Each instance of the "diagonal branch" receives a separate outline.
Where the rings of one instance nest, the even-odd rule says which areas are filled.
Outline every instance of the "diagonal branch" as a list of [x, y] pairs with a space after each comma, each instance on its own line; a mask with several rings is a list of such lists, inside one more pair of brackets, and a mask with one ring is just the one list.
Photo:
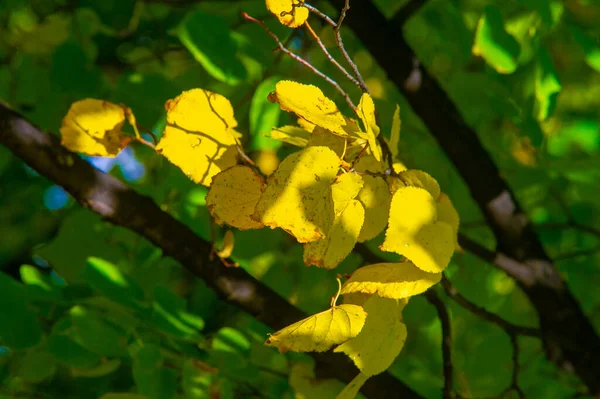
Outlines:
[[[130, 229], [162, 249], [165, 255], [171, 256], [192, 273], [202, 279], [217, 292], [221, 299], [252, 315], [259, 321], [276, 330], [306, 317], [302, 311], [290, 304], [271, 289], [255, 279], [241, 268], [227, 268], [217, 259], [209, 260], [211, 244], [194, 234], [190, 228], [159, 208], [153, 200], [134, 191], [118, 180], [96, 169], [77, 155], [61, 146], [56, 136], [46, 134], [17, 113], [0, 103], [0, 142], [41, 175], [61, 186], [83, 206], [100, 215], [113, 224]], [[370, 398], [397, 398], [421, 399], [419, 395], [390, 374], [385, 373], [369, 379], [361, 391]], [[355, 366], [343, 355], [331, 353], [313, 354], [318, 370], [326, 370], [329, 376], [349, 383], [357, 373]]]
[[[518, 261], [511, 275], [527, 295], [538, 313], [546, 353], [551, 360], [563, 369], [573, 369], [593, 394], [600, 394], [600, 369], [596, 364], [600, 354], [600, 338], [547, 255], [539, 239], [504, 178], [473, 130], [466, 122], [448, 95], [423, 66], [416, 61], [417, 57], [404, 38], [401, 26], [386, 19], [372, 1], [356, 1], [345, 21], [407, 100], [415, 112], [423, 121], [455, 166], [469, 188], [472, 196], [480, 208], [495, 236], [499, 252]], [[337, 9], [344, 7], [346, 0], [328, 0]], [[417, 71], [419, 79], [409, 79]]]
[[442, 349], [443, 367], [444, 385], [442, 393], [444, 399], [451, 399], [453, 396], [453, 366], [451, 354], [452, 350], [452, 331], [449, 313], [446, 306], [437, 293], [433, 290], [429, 290], [424, 294], [427, 299], [436, 309], [441, 323], [442, 331]]

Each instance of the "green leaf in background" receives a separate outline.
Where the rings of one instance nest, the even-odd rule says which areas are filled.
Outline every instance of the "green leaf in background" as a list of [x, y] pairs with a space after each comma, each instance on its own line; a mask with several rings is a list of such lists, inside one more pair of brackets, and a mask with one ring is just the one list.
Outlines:
[[475, 41], [472, 50], [473, 54], [482, 56], [487, 63], [500, 73], [505, 74], [513, 73], [516, 69], [520, 50], [519, 44], [514, 37], [507, 33], [504, 27], [500, 10], [497, 6], [489, 5], [484, 9], [484, 14], [479, 20], [475, 37]]
[[96, 313], [82, 306], [74, 306], [69, 312], [71, 318], [72, 326], [71, 335], [76, 342], [85, 348], [99, 355], [115, 357], [125, 356], [127, 353], [126, 347], [128, 338], [126, 333], [109, 324], [105, 321]]
[[108, 298], [116, 302], [127, 306], [138, 307], [144, 299], [144, 294], [142, 290], [133, 279], [124, 274], [115, 266], [111, 263], [99, 258], [94, 257], [90, 257], [83, 272], [83, 276], [90, 286]]
[[581, 29], [575, 26], [571, 26], [571, 31], [573, 36], [575, 40], [579, 45], [582, 49], [584, 53], [586, 63], [592, 68], [600, 73], [600, 44], [589, 36]]
[[54, 357], [57, 362], [65, 367], [80, 368], [82, 369], [94, 367], [100, 360], [100, 356], [88, 350], [76, 342], [68, 335], [68, 331], [71, 327], [71, 322], [70, 318], [64, 318], [61, 320], [57, 321], [53, 328], [48, 341], [47, 349]]
[[31, 298], [57, 299], [60, 295], [60, 291], [59, 289], [49, 276], [44, 275], [42, 272], [35, 267], [28, 265], [23, 265], [20, 269], [21, 280], [26, 284], [28, 293]]
[[156, 399], [171, 398], [175, 397], [178, 373], [174, 370], [163, 365], [164, 360], [159, 347], [155, 345], [147, 343], [143, 343], [141, 347], [138, 346], [131, 348], [133, 360], [133, 376], [137, 386], [138, 392], [150, 398]]
[[248, 359], [250, 351], [250, 342], [246, 336], [236, 329], [228, 327], [224, 327], [219, 330], [213, 339], [210, 354], [211, 359], [215, 362], [218, 368], [226, 372], [234, 373], [239, 376], [244, 369], [248, 367]]
[[536, 104], [536, 115], [538, 120], [542, 121], [551, 116], [555, 108], [557, 99], [562, 87], [551, 59], [550, 55], [546, 49], [541, 48], [538, 56], [536, 68], [535, 90]]
[[71, 374], [75, 377], [80, 377], [95, 378], [104, 376], [112, 373], [119, 369], [122, 363], [120, 359], [111, 359], [104, 361], [96, 366], [88, 369], [72, 369]]
[[199, 317], [187, 312], [185, 300], [171, 292], [168, 288], [161, 286], [156, 286], [153, 291], [153, 305], [152, 321], [157, 327], [166, 332], [180, 338], [194, 339], [199, 338], [199, 332], [204, 326], [203, 320]]
[[246, 79], [247, 74], [243, 64], [236, 56], [237, 49], [226, 21], [217, 15], [210, 15], [198, 9], [187, 16], [178, 28], [177, 34], [182, 43], [187, 47], [194, 57], [205, 69], [211, 76], [218, 80], [231, 85], [235, 85]]
[[26, 382], [31, 383], [38, 383], [52, 377], [58, 368], [55, 360], [50, 353], [42, 350], [30, 350], [19, 361], [15, 375], [21, 378]]
[[29, 306], [25, 292], [25, 288], [22, 284], [18, 283], [5, 274], [0, 272], [0, 335], [3, 345], [15, 350], [24, 349], [34, 346], [39, 342], [42, 336], [42, 329], [37, 315]]
[[278, 124], [281, 111], [279, 105], [270, 102], [267, 97], [275, 89], [275, 85], [281, 78], [274, 76], [261, 82], [256, 89], [251, 101], [249, 117], [251, 136], [252, 134], [251, 149], [275, 150], [281, 146], [281, 141], [272, 139], [266, 136], [270, 134], [272, 128], [280, 126]]

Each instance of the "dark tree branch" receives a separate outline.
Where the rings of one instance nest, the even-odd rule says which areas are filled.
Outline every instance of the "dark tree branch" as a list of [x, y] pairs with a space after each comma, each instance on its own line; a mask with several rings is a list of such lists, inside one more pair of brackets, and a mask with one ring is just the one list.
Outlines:
[[[597, 366], [597, 360], [600, 356], [600, 338], [547, 255], [529, 220], [519, 205], [513, 193], [472, 128], [468, 126], [456, 106], [434, 78], [418, 61], [416, 56], [404, 38], [401, 26], [386, 19], [372, 1], [355, 1], [345, 21], [407, 100], [415, 112], [423, 121], [455, 166], [468, 186], [474, 199], [482, 211], [498, 242], [498, 252], [518, 262], [510, 274], [517, 282], [538, 312], [545, 350], [550, 360], [562, 368], [574, 370], [593, 394], [600, 394], [600, 370]], [[343, 9], [346, 0], [328, 0], [336, 9]]]
[[441, 323], [442, 333], [442, 347], [443, 369], [444, 380], [443, 395], [443, 399], [451, 399], [453, 396], [453, 367], [451, 354], [452, 342], [452, 334], [450, 318], [447, 308], [437, 293], [432, 290], [425, 292], [425, 296], [430, 303], [435, 307]]
[[[276, 331], [307, 316], [268, 287], [255, 279], [241, 268], [227, 268], [217, 259], [209, 260], [211, 244], [194, 234], [190, 228], [159, 208], [151, 199], [136, 192], [115, 178], [96, 169], [76, 154], [61, 146], [57, 137], [43, 132], [17, 113], [0, 103], [0, 142], [41, 175], [61, 186], [83, 206], [100, 215], [113, 224], [130, 229], [162, 249], [165, 255], [171, 256], [192, 273], [205, 281], [222, 299], [253, 316]], [[368, 380], [361, 391], [370, 398], [405, 398], [420, 399], [419, 395], [387, 372]], [[346, 382], [352, 381], [358, 370], [344, 355], [331, 353], [310, 354], [315, 358], [320, 376], [327, 375]]]
[[441, 282], [446, 294], [458, 304], [478, 317], [494, 324], [506, 331], [510, 335], [520, 335], [536, 337], [541, 337], [541, 332], [536, 328], [520, 326], [507, 321], [495, 314], [488, 311], [484, 308], [477, 305], [467, 299], [459, 293], [446, 276], [443, 276]]

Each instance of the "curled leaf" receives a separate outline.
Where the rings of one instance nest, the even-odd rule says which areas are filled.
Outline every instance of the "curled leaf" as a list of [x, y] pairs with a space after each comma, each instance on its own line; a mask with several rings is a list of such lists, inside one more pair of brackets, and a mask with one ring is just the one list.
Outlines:
[[281, 127], [277, 128], [273, 128], [270, 133], [270, 137], [298, 147], [306, 147], [311, 136], [310, 132], [300, 127], [288, 125]]
[[352, 275], [344, 284], [341, 291], [342, 295], [358, 293], [372, 294], [376, 294], [382, 297], [396, 299], [406, 298], [420, 294], [439, 282], [441, 278], [441, 273], [428, 273], [418, 268], [410, 262], [403, 262], [401, 263], [383, 263], [375, 264], [359, 268]]
[[217, 256], [222, 259], [226, 259], [230, 257], [233, 251], [235, 241], [233, 231], [229, 230], [227, 230], [224, 236], [222, 249], [218, 251], [217, 252]]
[[335, 345], [338, 345], [358, 335], [364, 324], [367, 314], [360, 306], [348, 304], [336, 306], [295, 323], [271, 335], [264, 344], [277, 347], [280, 352], [292, 351], [301, 352], [309, 352], [313, 351], [320, 352], [326, 351]]
[[375, 159], [380, 162], [382, 158], [382, 151], [376, 139], [380, 132], [380, 130], [376, 123], [375, 108], [373, 100], [368, 93], [363, 93], [359, 104], [356, 110], [364, 125], [366, 133], [366, 137], [369, 144], [369, 148]]
[[225, 223], [229, 225], [243, 230], [250, 229], [255, 229], [263, 227], [262, 223], [255, 221], [251, 217], [260, 198], [264, 190], [264, 183], [261, 177], [256, 174], [252, 169], [246, 166], [237, 165], [223, 171], [213, 177], [211, 187], [207, 195], [206, 200], [208, 209], [219, 225]]
[[305, 7], [302, 6], [303, 0], [266, 0], [266, 5], [270, 12], [271, 12], [279, 19], [280, 23], [291, 28], [295, 28], [301, 26], [307, 19], [309, 15], [309, 10]]
[[132, 113], [126, 107], [97, 99], [85, 99], [72, 104], [67, 114], [63, 119], [60, 130], [62, 137], [62, 145], [71, 150], [92, 156], [101, 156], [114, 157], [131, 141], [130, 137], [125, 136], [121, 129], [128, 113]]

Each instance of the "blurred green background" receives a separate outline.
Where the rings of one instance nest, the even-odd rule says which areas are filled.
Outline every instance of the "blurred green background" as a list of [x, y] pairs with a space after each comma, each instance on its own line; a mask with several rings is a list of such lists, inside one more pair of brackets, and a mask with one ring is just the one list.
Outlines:
[[[261, 345], [270, 329], [217, 299], [214, 293], [150, 243], [78, 206], [61, 188], [38, 175], [0, 145], [0, 398], [307, 398], [334, 397], [342, 385], [333, 380], [313, 381], [311, 359], [304, 355], [282, 354]], [[405, 36], [423, 64], [449, 94], [493, 158], [534, 223], [545, 247], [596, 329], [600, 331], [600, 125], [600, 4], [593, 0], [430, 0], [405, 24]], [[272, 49], [276, 44], [257, 26], [242, 19], [242, 10], [265, 22], [292, 50], [341, 83], [356, 102], [361, 94], [327, 60], [304, 30], [283, 28], [266, 9], [264, 0], [222, 1], [155, 0], [1, 0], [0, 5], [0, 98], [53, 135], [72, 102], [92, 96], [131, 107], [141, 125], [160, 136], [165, 122], [164, 102], [186, 90], [199, 87], [220, 93], [232, 100], [248, 154], [267, 172], [292, 150], [265, 136], [272, 127], [296, 122], [265, 98], [280, 78], [317, 85], [350, 116], [343, 98], [307, 69]], [[493, 249], [493, 237], [462, 180], [426, 128], [348, 28], [343, 31], [346, 47], [361, 71], [375, 99], [384, 135], [389, 134], [394, 106], [400, 103], [402, 124], [400, 155], [408, 167], [427, 170], [451, 197], [461, 217], [461, 232]], [[249, 272], [307, 313], [325, 310], [336, 287], [335, 273], [349, 273], [363, 263], [354, 253], [334, 272], [302, 265], [302, 247], [280, 230], [237, 231], [233, 258]], [[516, 397], [514, 392], [504, 392], [512, 380], [511, 340], [499, 327], [481, 320], [444, 296], [452, 316], [455, 390], [465, 397]], [[147, 148], [134, 143], [114, 159], [88, 158], [93, 165], [127, 182], [210, 241], [211, 235], [204, 188], [192, 183], [174, 166]], [[442, 397], [441, 327], [434, 308], [422, 297], [414, 297], [403, 314], [409, 331], [406, 346], [389, 371], [428, 399]], [[468, 254], [455, 254], [447, 274], [461, 294], [517, 325], [536, 326], [538, 316], [511, 278]], [[539, 339], [521, 338], [519, 383], [528, 398], [572, 398], [583, 390], [577, 377], [546, 360]], [[338, 55], [331, 30], [312, 15], [310, 21], [334, 55]], [[373, 0], [390, 19], [407, 1]], [[332, 17], [338, 14], [325, 1], [314, 4]], [[129, 281], [128, 289], [116, 289], [122, 280]], [[373, 249], [383, 241], [381, 236], [368, 245]]]

